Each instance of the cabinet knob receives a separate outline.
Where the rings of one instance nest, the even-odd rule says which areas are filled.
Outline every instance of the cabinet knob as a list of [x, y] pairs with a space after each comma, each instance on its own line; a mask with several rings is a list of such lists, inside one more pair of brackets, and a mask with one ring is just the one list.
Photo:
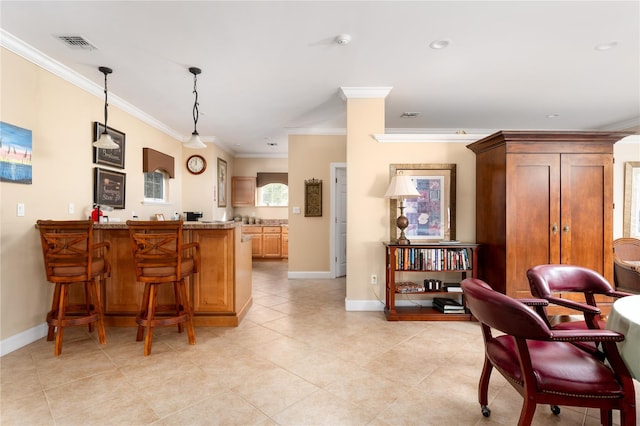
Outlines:
[[570, 232], [569, 231], [569, 226], [567, 225], [566, 224], [563, 228], [563, 232], [566, 233]]
[[558, 228], [557, 224], [555, 222], [552, 227], [552, 232], [554, 235], [557, 234]]

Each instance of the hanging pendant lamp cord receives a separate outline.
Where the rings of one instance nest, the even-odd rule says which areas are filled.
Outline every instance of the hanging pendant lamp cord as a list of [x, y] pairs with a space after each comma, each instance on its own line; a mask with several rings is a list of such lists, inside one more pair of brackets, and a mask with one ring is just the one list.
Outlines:
[[105, 120], [104, 124], [105, 128], [103, 133], [107, 133], [107, 129], [108, 109], [108, 97], [107, 92], [108, 94], [107, 87], [107, 75], [109, 75], [105, 72], [104, 74], [105, 78], [104, 88], [105, 100], [104, 112]]
[[195, 95], [195, 100], [193, 109], [194, 129], [194, 133], [197, 133], [197, 124], [199, 116], [199, 111], [198, 107], [199, 105], [198, 101], [197, 82], [197, 75], [194, 74], [194, 88], [193, 92]]

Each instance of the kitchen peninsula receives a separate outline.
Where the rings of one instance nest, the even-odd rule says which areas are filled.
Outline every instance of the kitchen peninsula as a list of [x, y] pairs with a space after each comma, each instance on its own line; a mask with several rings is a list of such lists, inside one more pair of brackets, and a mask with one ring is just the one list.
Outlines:
[[[185, 222], [183, 226], [185, 243], [196, 242], [200, 243], [201, 270], [192, 277], [187, 278], [187, 285], [191, 304], [193, 308], [196, 326], [237, 326], [246, 314], [252, 303], [252, 245], [250, 237], [242, 236], [240, 224], [232, 222]], [[94, 241], [110, 241], [112, 272], [101, 293], [106, 325], [114, 326], [135, 326], [135, 315], [139, 311], [142, 296], [143, 284], [136, 282], [129, 232], [126, 223], [111, 222], [113, 223], [95, 223], [94, 228]], [[159, 303], [170, 303], [173, 299], [172, 286], [163, 286], [158, 293]]]

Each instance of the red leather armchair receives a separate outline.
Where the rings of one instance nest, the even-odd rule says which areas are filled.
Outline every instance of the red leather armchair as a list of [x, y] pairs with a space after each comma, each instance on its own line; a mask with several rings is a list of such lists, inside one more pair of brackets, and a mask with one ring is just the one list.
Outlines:
[[[617, 350], [616, 341], [625, 340], [621, 334], [608, 330], [553, 330], [534, 312], [524, 304], [492, 289], [489, 285], [479, 279], [469, 278], [462, 281], [462, 286], [468, 307], [481, 325], [485, 346], [485, 359], [479, 385], [478, 395], [483, 415], [488, 418], [491, 413], [488, 407], [488, 388], [491, 371], [495, 367], [524, 398], [518, 425], [530, 425], [538, 404], [559, 405], [596, 408], [600, 410], [602, 425], [612, 425], [612, 410], [620, 410], [621, 426], [636, 426], [635, 397], [633, 381]], [[607, 360], [603, 361], [593, 355], [578, 348], [571, 342], [600, 342]]]
[[[583, 313], [584, 317], [583, 321], [564, 322], [551, 326], [548, 321], [545, 309], [538, 310], [540, 314], [550, 328], [557, 329], [582, 329], [589, 328], [593, 329], [604, 328], [605, 322], [595, 300], [595, 295], [602, 295], [614, 298], [624, 297], [631, 294], [614, 290], [607, 280], [601, 275], [591, 269], [567, 264], [547, 264], [533, 267], [526, 271], [533, 297], [544, 299], [550, 303], [566, 307]], [[555, 296], [557, 292], [581, 293], [584, 303]]]

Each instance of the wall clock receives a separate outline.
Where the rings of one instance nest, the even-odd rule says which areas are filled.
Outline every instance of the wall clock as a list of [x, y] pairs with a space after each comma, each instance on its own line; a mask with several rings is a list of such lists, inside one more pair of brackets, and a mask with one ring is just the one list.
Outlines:
[[191, 155], [187, 160], [186, 165], [189, 172], [196, 175], [203, 173], [206, 169], [206, 161], [203, 156], [197, 155]]

